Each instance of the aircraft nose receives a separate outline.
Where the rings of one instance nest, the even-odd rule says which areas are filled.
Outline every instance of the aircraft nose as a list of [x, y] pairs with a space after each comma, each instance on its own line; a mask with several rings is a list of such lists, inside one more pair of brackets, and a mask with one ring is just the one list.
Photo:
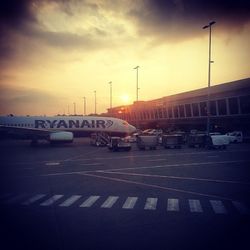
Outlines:
[[136, 128], [134, 126], [130, 125], [129, 128], [129, 133], [132, 133], [136, 131]]

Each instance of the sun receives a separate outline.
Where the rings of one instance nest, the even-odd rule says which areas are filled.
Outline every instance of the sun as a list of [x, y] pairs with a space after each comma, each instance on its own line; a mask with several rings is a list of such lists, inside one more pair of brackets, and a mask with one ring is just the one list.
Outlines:
[[129, 104], [131, 100], [129, 95], [128, 94], [125, 94], [121, 95], [121, 100], [123, 104]]

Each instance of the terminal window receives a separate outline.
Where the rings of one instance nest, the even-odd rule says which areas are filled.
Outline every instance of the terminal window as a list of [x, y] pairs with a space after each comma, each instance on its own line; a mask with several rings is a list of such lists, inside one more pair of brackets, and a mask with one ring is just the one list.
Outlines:
[[199, 108], [197, 103], [193, 103], [192, 106], [193, 112], [193, 116], [199, 116]]
[[217, 101], [218, 103], [218, 107], [219, 115], [226, 115], [227, 113], [226, 100], [225, 99], [221, 99]]
[[168, 112], [169, 118], [172, 118], [173, 117], [172, 108], [173, 107], [168, 107]]
[[201, 102], [200, 104], [200, 108], [201, 116], [207, 116], [207, 107], [206, 102]]
[[155, 111], [155, 119], [156, 119], [160, 118], [158, 116], [157, 108]]
[[250, 97], [249, 95], [247, 96], [241, 96], [240, 99], [241, 112], [244, 114], [249, 114], [250, 112]]
[[184, 105], [180, 105], [179, 108], [180, 117], [185, 117], [184, 110]]
[[155, 119], [154, 112], [154, 110], [152, 110], [151, 113], [151, 119]]
[[216, 101], [210, 101], [210, 114], [214, 116], [218, 115], [217, 114], [216, 109]]
[[178, 106], [174, 106], [174, 117], [177, 118], [179, 117]]
[[163, 117], [166, 118], [167, 118], [167, 111], [164, 107], [163, 112]]
[[191, 105], [189, 104], [185, 104], [186, 116], [187, 117], [191, 117], [192, 113], [191, 115]]
[[230, 114], [237, 114], [239, 113], [238, 102], [237, 98], [236, 97], [234, 98], [230, 98], [228, 99], [229, 105]]
[[162, 118], [162, 109], [158, 109], [159, 117], [160, 118]]

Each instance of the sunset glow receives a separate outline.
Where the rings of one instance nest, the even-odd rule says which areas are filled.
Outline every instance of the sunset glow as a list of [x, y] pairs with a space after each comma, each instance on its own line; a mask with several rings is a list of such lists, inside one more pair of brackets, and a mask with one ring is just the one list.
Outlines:
[[130, 104], [131, 102], [131, 97], [130, 99], [129, 95], [125, 94], [121, 96], [122, 105], [123, 104]]

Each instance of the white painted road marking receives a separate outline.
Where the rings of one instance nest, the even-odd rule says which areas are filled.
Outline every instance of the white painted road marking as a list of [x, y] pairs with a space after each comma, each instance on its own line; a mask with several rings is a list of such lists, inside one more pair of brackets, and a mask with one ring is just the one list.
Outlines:
[[125, 202], [122, 208], [125, 209], [133, 209], [138, 199], [138, 197], [128, 197]]
[[[42, 199], [48, 195], [46, 194], [38, 194], [34, 195], [29, 198], [26, 193], [21, 194], [9, 197], [4, 194], [0, 197], [7, 197], [1, 203], [8, 204], [13, 204], [18, 203], [24, 205], [30, 205]], [[212, 208], [215, 214], [229, 214], [224, 204], [224, 200], [209, 200]], [[191, 213], [200, 213], [204, 212], [199, 199], [188, 199], [189, 208]], [[231, 200], [231, 207], [233, 206], [238, 212], [238, 213], [243, 215], [250, 213], [249, 209], [246, 205], [241, 202]], [[72, 195], [62, 202], [55, 205], [63, 207], [69, 207], [77, 201], [83, 196], [81, 195]], [[167, 211], [180, 211], [179, 203], [180, 203], [179, 199], [173, 198], [167, 199]], [[125, 201], [122, 206], [122, 209], [134, 209], [135, 206], [139, 198], [137, 197], [127, 197]], [[101, 206], [98, 207], [105, 208], [111, 208], [116, 203], [120, 196], [108, 196]], [[144, 210], [156, 210], [157, 206], [158, 198], [153, 198], [149, 197], [151, 198], [147, 198], [144, 206]], [[41, 203], [40, 202], [40, 206], [49, 206], [51, 205], [63, 197], [65, 195], [53, 195], [53, 196]], [[90, 207], [102, 196], [89, 196], [79, 207]]]
[[199, 200], [196, 200], [190, 199], [189, 202], [190, 211], [193, 212], [203, 212], [201, 205]]
[[46, 196], [45, 194], [38, 194], [30, 198], [21, 204], [24, 205], [29, 205], [37, 201]]
[[48, 162], [44, 165], [49, 166], [56, 166], [61, 164], [58, 162]]
[[160, 186], [152, 184], [147, 184], [143, 182], [140, 182], [128, 180], [117, 178], [115, 178], [104, 176], [94, 174], [80, 173], [81, 175], [85, 176], [89, 176], [106, 180], [108, 180], [123, 183], [133, 184], [134, 185], [138, 185], [146, 187], [160, 189], [162, 190], [175, 191], [177, 192], [189, 194], [202, 196], [211, 197], [219, 199], [228, 200], [232, 200], [225, 197], [221, 197], [221, 196], [207, 194], [199, 193], [191, 191], [184, 190], [180, 189], [166, 187], [164, 186]]
[[40, 206], [49, 206], [56, 202], [58, 200], [64, 196], [62, 195], [53, 195], [52, 197], [45, 201], [40, 204]]
[[249, 212], [246, 206], [241, 203], [237, 201], [232, 201], [233, 204], [236, 208], [241, 214], [248, 214]]
[[226, 214], [227, 212], [222, 202], [223, 201], [217, 200], [210, 200], [210, 202], [215, 213], [218, 214]]
[[96, 171], [98, 172], [112, 174], [120, 175], [137, 176], [147, 177], [158, 178], [174, 179], [181, 180], [201, 181], [213, 182], [220, 183], [231, 184], [235, 184], [250, 185], [250, 182], [244, 182], [229, 180], [210, 179], [203, 178], [199, 178], [180, 176], [161, 175], [151, 174], [132, 173], [126, 172], [120, 172], [101, 170], [103, 171]]
[[73, 195], [67, 199], [62, 203], [58, 206], [64, 207], [68, 207], [78, 200], [83, 196], [80, 195]]
[[147, 210], [155, 210], [156, 208], [158, 199], [156, 198], [147, 198], [146, 203], [144, 209]]
[[91, 196], [81, 204], [80, 207], [90, 207], [101, 197], [99, 196]]
[[94, 166], [105, 165], [102, 163], [85, 163], [81, 164], [78, 165], [82, 166]]
[[120, 197], [116, 196], [109, 196], [105, 202], [101, 205], [101, 208], [111, 208], [118, 199]]
[[151, 159], [146, 161], [150, 162], [163, 161], [168, 160], [166, 159]]
[[167, 210], [170, 211], [179, 211], [179, 200], [177, 199], [168, 199]]

